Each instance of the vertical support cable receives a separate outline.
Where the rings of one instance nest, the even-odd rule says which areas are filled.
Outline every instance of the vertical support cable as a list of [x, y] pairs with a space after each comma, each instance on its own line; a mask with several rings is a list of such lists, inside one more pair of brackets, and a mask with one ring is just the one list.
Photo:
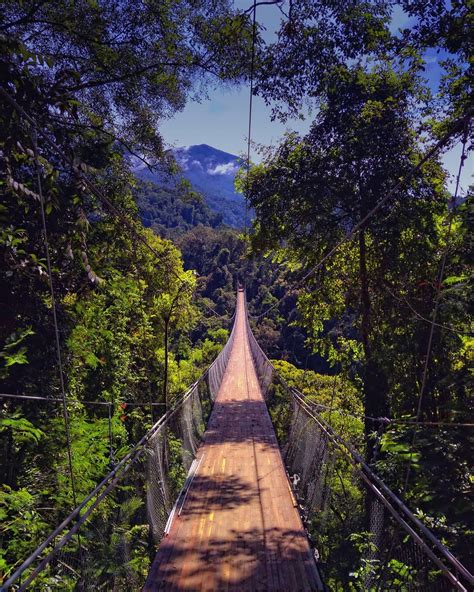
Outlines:
[[424, 365], [421, 385], [418, 400], [416, 419], [411, 445], [403, 489], [403, 496], [405, 496], [408, 486], [411, 470], [413, 454], [413, 450], [415, 445], [421, 415], [423, 399], [425, 391], [429, 365], [431, 357], [434, 333], [438, 314], [441, 297], [441, 288], [444, 278], [445, 270], [452, 234], [453, 222], [456, 210], [459, 186], [462, 169], [466, 158], [466, 148], [468, 136], [469, 123], [470, 119], [466, 119], [462, 143], [462, 149], [456, 181], [455, 190], [451, 202], [451, 210], [449, 216], [449, 221], [445, 245], [442, 256], [437, 280], [435, 301], [432, 315], [428, 342]]
[[57, 316], [55, 295], [52, 274], [52, 269], [47, 231], [44, 201], [41, 179], [36, 132], [36, 128], [32, 128], [31, 137], [33, 145], [38, 194], [40, 199], [40, 205], [43, 239], [47, 264], [51, 303], [55, 334], [55, 341], [59, 376], [62, 399], [62, 407], [65, 431], [72, 498], [73, 498], [73, 507], [77, 507], [77, 500], [75, 480], [74, 476], [71, 443], [70, 425], [65, 387], [62, 359], [60, 345], [59, 329]]
[[245, 234], [248, 235], [248, 211], [249, 207], [248, 203], [249, 195], [249, 186], [250, 159], [251, 139], [252, 120], [253, 102], [254, 78], [255, 53], [256, 35], [256, 0], [254, 0], [253, 5], [252, 36], [251, 58], [250, 81], [249, 111], [248, 122], [247, 154], [247, 172], [246, 183], [245, 206], [245, 219], [244, 223], [245, 227]]
[[112, 422], [112, 403], [109, 402], [107, 406], [108, 410], [108, 425], [109, 447], [109, 458], [110, 466], [113, 467], [114, 463], [113, 443]]

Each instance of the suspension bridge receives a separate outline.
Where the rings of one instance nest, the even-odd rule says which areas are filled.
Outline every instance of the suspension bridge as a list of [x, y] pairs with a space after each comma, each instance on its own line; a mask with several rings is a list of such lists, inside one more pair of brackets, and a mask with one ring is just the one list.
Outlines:
[[147, 591], [165, 588], [184, 590], [323, 590], [322, 585], [285, 470], [277, 441], [261, 390], [250, 350], [243, 291], [239, 291], [232, 346], [228, 362], [203, 441], [196, 457], [197, 467], [178, 511], [174, 511], [170, 518], [171, 525], [154, 561], [145, 587]]
[[[373, 542], [361, 559], [372, 567], [363, 575], [365, 590], [425, 590], [429, 591], [472, 590], [474, 577], [386, 485], [355, 449], [334, 430], [319, 408], [280, 378], [254, 337], [250, 327], [244, 291], [239, 288], [234, 323], [226, 345], [209, 369], [189, 388], [97, 486], [4, 583], [1, 590], [164, 590], [232, 590], [247, 591], [328, 590], [325, 574], [331, 565], [331, 557], [321, 560], [325, 550], [315, 544], [314, 527], [321, 542], [335, 536], [349, 537], [355, 529], [367, 529]], [[170, 470], [169, 434], [179, 437], [183, 464], [188, 472], [183, 489], [174, 493]], [[276, 398], [279, 402], [278, 415], [285, 417], [287, 436], [282, 448], [278, 443], [269, 413]], [[345, 495], [346, 517], [337, 516], [340, 524], [335, 532], [332, 497]], [[349, 473], [352, 494], [337, 488], [338, 479], [342, 484], [341, 469]], [[143, 561], [146, 550], [157, 549], [156, 554]], [[120, 569], [107, 569], [106, 565], [121, 565]], [[344, 571], [345, 565], [331, 566]]]
[[[229, 340], [215, 361], [189, 389], [174, 400], [166, 412], [120, 460], [115, 459], [110, 402], [85, 401], [81, 403], [108, 406], [111, 470], [33, 552], [4, 579], [1, 591], [34, 590], [120, 591], [143, 590], [197, 591], [201, 590], [264, 591], [347, 590], [336, 586], [331, 574], [337, 573], [343, 583], [349, 580], [350, 571], [358, 568], [358, 591], [473, 591], [474, 577], [404, 501], [402, 493], [392, 491], [365, 460], [363, 453], [330, 421], [333, 412], [342, 417], [340, 410], [327, 409], [309, 400], [280, 377], [257, 342], [251, 330], [244, 291], [239, 288], [235, 318]], [[37, 139], [42, 140], [74, 174], [76, 178], [128, 231], [160, 260], [160, 256], [116, 205], [78, 168], [76, 163], [3, 88], [0, 95], [31, 128], [55, 325], [59, 372], [62, 381], [61, 356], [47, 239]], [[346, 242], [353, 238], [410, 177], [452, 140], [454, 134], [465, 127], [461, 169], [472, 108], [420, 159], [407, 176], [391, 187], [368, 213], [301, 278], [295, 288], [300, 287]], [[247, 147], [247, 186], [250, 161], [257, 5], [254, 0]], [[179, 463], [187, 475], [182, 488], [176, 492], [176, 452], [170, 442], [179, 442]], [[62, 383], [62, 400], [6, 394], [0, 396], [63, 403], [66, 427], [68, 400]], [[353, 534], [367, 537], [356, 558], [348, 541]], [[447, 249], [443, 256], [431, 332], [435, 324]], [[341, 552], [335, 559], [328, 550], [337, 538]], [[283, 425], [284, 437], [277, 440], [274, 424]], [[431, 352], [428, 344], [424, 374]], [[459, 173], [453, 202], [455, 206], [459, 182]], [[281, 299], [259, 316], [264, 317]]]

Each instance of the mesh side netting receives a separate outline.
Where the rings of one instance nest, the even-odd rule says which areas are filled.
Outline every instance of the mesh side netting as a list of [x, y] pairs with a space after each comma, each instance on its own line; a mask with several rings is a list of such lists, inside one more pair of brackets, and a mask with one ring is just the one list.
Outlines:
[[57, 535], [32, 555], [30, 565], [23, 566], [17, 580], [1, 590], [78, 591], [122, 591], [139, 590], [143, 585], [158, 544], [162, 538], [171, 509], [183, 485], [204, 433], [211, 410], [227, 366], [235, 334], [233, 329], [228, 341], [212, 365], [182, 397], [177, 399], [173, 409], [163, 416], [143, 438], [143, 442], [132, 450], [97, 489], [76, 515], [63, 527], [56, 529]]
[[[469, 578], [455, 569], [421, 529], [408, 518], [397, 505], [395, 518], [379, 496], [381, 487], [378, 481], [372, 482], [369, 474], [364, 473], [357, 450], [352, 457], [350, 444], [342, 445], [329, 424], [304, 400], [304, 396], [280, 378], [250, 332], [249, 344], [281, 448], [282, 454], [307, 532], [327, 588], [332, 591], [365, 590], [372, 592], [398, 591], [403, 592], [422, 591], [443, 592], [451, 590], [470, 590]], [[384, 499], [392, 502], [392, 509], [396, 504], [385, 494]]]
[[[330, 589], [345, 590], [356, 580], [354, 573], [362, 581], [364, 590], [401, 591], [429, 590], [433, 592], [462, 589], [449, 582], [426, 551], [400, 524], [387, 510], [367, 483], [361, 478], [360, 469], [343, 451], [339, 449], [315, 421], [309, 417], [289, 392], [289, 426], [288, 437], [282, 448], [285, 463], [310, 537], [314, 541], [315, 551]], [[359, 540], [352, 538], [359, 533]]]
[[222, 381], [222, 378], [226, 369], [231, 352], [235, 336], [235, 323], [227, 342], [217, 358], [207, 371], [206, 378], [208, 384], [210, 397], [214, 401]]
[[250, 326], [248, 316], [246, 316], [246, 322], [250, 348], [255, 365], [257, 375], [263, 396], [266, 401], [269, 395], [270, 388], [272, 384], [274, 376], [274, 368], [269, 362], [265, 354], [260, 347], [254, 336]]

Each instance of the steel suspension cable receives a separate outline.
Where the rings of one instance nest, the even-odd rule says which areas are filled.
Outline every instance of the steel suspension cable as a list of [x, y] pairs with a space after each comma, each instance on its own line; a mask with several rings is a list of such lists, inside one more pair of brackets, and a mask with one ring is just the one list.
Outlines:
[[[333, 442], [351, 461], [354, 466], [368, 485], [386, 506], [387, 499], [392, 507], [391, 513], [399, 522], [423, 547], [432, 560], [446, 573], [446, 568], [427, 546], [406, 522], [406, 517], [418, 528], [451, 565], [456, 573], [461, 573], [470, 583], [474, 583], [474, 579], [472, 575], [457, 559], [409, 509], [405, 504], [383, 481], [364, 460], [360, 454], [347, 442], [337, 434], [333, 428], [322, 417], [318, 415], [309, 407], [300, 393], [293, 391], [293, 395], [304, 411], [317, 422], [320, 427]], [[451, 579], [452, 574], [447, 574], [452, 583], [459, 583]], [[461, 590], [465, 590], [464, 586], [459, 588]], [[382, 495], [383, 499], [378, 496]]]
[[[444, 278], [445, 271], [448, 254], [452, 237], [452, 230], [454, 217], [457, 204], [457, 200], [461, 174], [466, 156], [466, 148], [468, 136], [468, 126], [466, 123], [464, 131], [462, 149], [454, 194], [453, 194], [445, 245], [442, 255], [437, 279], [436, 292], [425, 359], [423, 370], [422, 380], [419, 393], [416, 417], [417, 424], [420, 419], [428, 372], [432, 351], [434, 333], [441, 299], [441, 289]], [[417, 426], [415, 426], [412, 439], [410, 455], [407, 466], [403, 489], [403, 495], [405, 495], [407, 490], [410, 476], [413, 456], [413, 449], [415, 445], [417, 432]]]
[[[378, 417], [369, 416], [364, 414], [357, 415], [340, 409], [312, 401], [306, 401], [308, 405], [316, 409], [321, 409], [330, 412], [335, 412], [340, 415], [346, 417], [351, 417], [360, 420], [368, 420], [378, 424], [383, 423], [387, 425], [397, 424], [404, 425], [415, 425], [433, 427], [474, 427], [474, 423], [464, 422], [439, 421], [425, 422], [407, 419], [396, 418]], [[289, 387], [291, 391], [293, 387]]]
[[69, 415], [68, 411], [61, 350], [59, 328], [57, 314], [55, 294], [49, 244], [46, 221], [44, 201], [41, 178], [36, 132], [36, 128], [33, 126], [31, 136], [33, 147], [37, 186], [40, 204], [43, 240], [45, 251], [48, 273], [52, 312], [55, 336], [55, 343], [62, 402], [63, 417], [65, 430], [69, 472], [71, 489], [73, 500], [73, 506], [77, 506], [77, 499], [75, 479], [74, 474]]
[[[401, 527], [423, 548], [427, 556], [436, 564], [455, 587], [462, 592], [467, 592], [466, 588], [458, 579], [460, 574], [472, 585], [474, 581], [474, 577], [429, 529], [411, 512], [402, 499], [394, 493], [366, 462], [361, 454], [348, 442], [337, 433], [331, 425], [312, 408], [305, 399], [304, 395], [291, 386], [278, 374], [268, 358], [254, 338], [254, 344], [268, 365], [273, 369], [274, 375], [288, 390], [293, 399], [304, 412], [315, 421], [325, 435], [348, 459], [371, 491], [393, 516]], [[453, 573], [434, 552], [435, 548], [453, 570]], [[433, 549], [428, 545], [427, 540], [433, 545]]]
[[[221, 319], [227, 322], [228, 322], [232, 321], [235, 315], [235, 309], [233, 314], [231, 315], [227, 312], [223, 315], [222, 315], [218, 313], [204, 301], [204, 298], [201, 303], [217, 318]], [[210, 317], [204, 317], [207, 318], [212, 318]]]
[[294, 285], [291, 292], [288, 292], [272, 305], [263, 312], [252, 317], [257, 320], [260, 319], [282, 303], [294, 290], [301, 288], [306, 281], [323, 266], [325, 262], [329, 259], [345, 244], [350, 241], [395, 193], [404, 186], [404, 184], [416, 174], [428, 160], [429, 160], [447, 144], [454, 134], [463, 129], [467, 129], [473, 112], [472, 107], [460, 118], [453, 123], [451, 127], [444, 135], [421, 159], [418, 164], [412, 167], [405, 176], [393, 185], [388, 191], [384, 197], [378, 201], [374, 207], [340, 240]]

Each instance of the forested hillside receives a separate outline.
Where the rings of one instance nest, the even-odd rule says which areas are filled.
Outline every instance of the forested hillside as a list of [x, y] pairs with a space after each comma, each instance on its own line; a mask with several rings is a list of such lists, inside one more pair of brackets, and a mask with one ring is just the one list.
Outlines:
[[143, 225], [150, 228], [157, 234], [164, 236], [176, 236], [198, 225], [208, 226], [214, 228], [222, 225], [222, 215], [213, 213], [204, 202], [202, 197], [183, 188], [173, 188], [161, 187], [149, 182], [139, 182], [135, 188], [134, 193], [139, 215]]
[[133, 169], [136, 176], [140, 179], [173, 191], [174, 187], [188, 183], [191, 189], [201, 195], [203, 202], [215, 213], [221, 216], [226, 224], [239, 229], [245, 226], [245, 203], [244, 196], [236, 191], [234, 184], [235, 177], [242, 163], [237, 157], [207, 145], [195, 145], [173, 150], [172, 155], [176, 163], [176, 170], [168, 172], [152, 167], [148, 167], [139, 160], [135, 159]]
[[[366, 461], [464, 565], [472, 564], [472, 404], [473, 386], [472, 263], [474, 195], [460, 177], [472, 164], [472, 46], [468, 3], [431, 0], [328, 2], [321, 0], [275, 3], [280, 8], [277, 36], [268, 41], [262, 25], [252, 26], [252, 9], [238, 10], [231, 1], [181, 0], [153, 3], [31, 0], [0, 2], [0, 252], [0, 448], [0, 574], [5, 580], [164, 414], [173, 411], [177, 400], [214, 360], [228, 338], [238, 285], [245, 286], [253, 335], [290, 386], [300, 390], [308, 402], [332, 409], [323, 417], [353, 443]], [[205, 99], [209, 87], [247, 85], [251, 78], [254, 95], [263, 99], [281, 123], [307, 112], [313, 118], [308, 134], [287, 133], [279, 143], [262, 151], [259, 162], [242, 163], [235, 189], [244, 193], [254, 220], [244, 230], [245, 204], [229, 193], [228, 181], [205, 201], [189, 184], [164, 182], [159, 170], [177, 171], [186, 164], [181, 155], [175, 161], [159, 131], [161, 122], [183, 109], [188, 101]], [[335, 464], [332, 529], [339, 535], [318, 539], [321, 516], [306, 517], [305, 527], [317, 542], [329, 590], [376, 590], [366, 584], [378, 568], [367, 510], [347, 464]], [[100, 519], [77, 544], [95, 552], [94, 577], [102, 590], [125, 590], [142, 586], [156, 548], [148, 533], [146, 505], [136, 497], [126, 503], [126, 494], [139, 485], [129, 482], [102, 509]], [[165, 461], [175, 495], [186, 478], [183, 440], [169, 429]], [[289, 436], [289, 398], [277, 387], [271, 414], [282, 450]], [[45, 571], [37, 590], [79, 590], [72, 577], [57, 581]], [[415, 575], [394, 560], [388, 567], [401, 576], [390, 590], [405, 591]], [[442, 57], [437, 83], [425, 76], [426, 65], [437, 51]], [[138, 180], [129, 156], [159, 167]], [[123, 514], [130, 527], [124, 531], [97, 527]], [[394, 30], [394, 9], [410, 17], [406, 29]], [[456, 164], [447, 172], [440, 158], [455, 146]], [[348, 569], [333, 569], [330, 556]], [[222, 162], [235, 169], [234, 156]]]

